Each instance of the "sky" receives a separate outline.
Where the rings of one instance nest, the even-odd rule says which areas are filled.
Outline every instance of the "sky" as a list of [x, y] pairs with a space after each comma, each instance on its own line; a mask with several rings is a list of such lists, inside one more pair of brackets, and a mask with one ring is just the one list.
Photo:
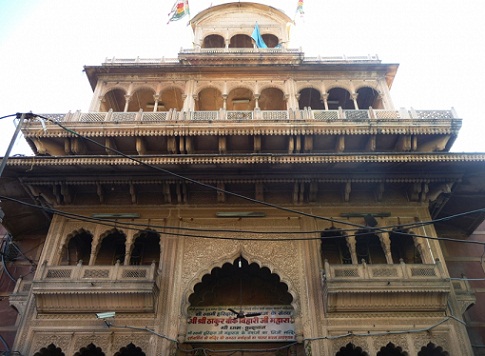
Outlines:
[[[306, 56], [360, 55], [377, 54], [383, 63], [396, 63], [400, 65], [390, 93], [396, 110], [402, 107], [423, 110], [448, 110], [453, 107], [463, 121], [463, 126], [452, 152], [485, 152], [485, 140], [480, 136], [485, 129], [485, 118], [481, 104], [485, 99], [485, 91], [481, 87], [485, 81], [485, 0], [349, 0], [341, 1], [318, 0], [304, 0], [304, 17], [296, 17], [296, 25], [292, 30], [290, 48], [302, 48]], [[176, 58], [180, 48], [192, 48], [192, 32], [187, 18], [167, 24], [169, 12], [176, 0], [0, 0], [0, 117], [20, 112], [47, 113], [64, 113], [77, 110], [88, 111], [93, 92], [83, 71], [84, 65], [100, 65], [107, 58]], [[0, 157], [5, 154], [15, 128], [13, 118], [0, 120]], [[298, 0], [253, 0], [281, 9], [291, 18], [295, 17]], [[209, 6], [231, 2], [221, 0], [189, 0], [192, 17]], [[30, 154], [23, 138], [18, 138], [11, 154]]]

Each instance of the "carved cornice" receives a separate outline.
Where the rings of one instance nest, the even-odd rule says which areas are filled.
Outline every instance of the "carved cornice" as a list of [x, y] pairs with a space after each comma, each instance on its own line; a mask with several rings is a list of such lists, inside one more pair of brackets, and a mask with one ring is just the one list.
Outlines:
[[[293, 164], [326, 164], [349, 163], [432, 163], [439, 162], [448, 163], [485, 162], [485, 153], [470, 154], [464, 153], [420, 153], [388, 154], [343, 154], [339, 155], [331, 154], [241, 154], [221, 155], [217, 154], [209, 155], [174, 155], [144, 156], [134, 156], [136, 160], [147, 165], [181, 165], [188, 164], [192, 165], [203, 164], [265, 164], [270, 165]], [[43, 157], [38, 156], [34, 157], [20, 157], [8, 159], [8, 166], [16, 166], [32, 168], [42, 166], [101, 166], [105, 165], [116, 166], [137, 166], [141, 164], [131, 159], [117, 156], [83, 156]]]
[[[353, 121], [317, 122], [313, 120], [309, 126], [309, 122], [297, 122], [289, 120], [284, 120], [273, 122], [260, 122], [256, 121], [240, 122], [209, 122], [177, 121], [153, 124], [141, 124], [134, 122], [121, 124], [111, 123], [99, 123], [88, 125], [81, 123], [69, 123], [68, 126], [82, 136], [91, 137], [146, 137], [169, 136], [193, 136], [248, 135], [252, 136], [259, 135], [271, 136], [276, 135], [457, 135], [461, 125], [455, 125], [453, 121], [460, 121], [456, 119], [452, 120], [406, 120], [406, 122], [388, 122], [382, 120], [363, 123]], [[31, 124], [22, 130], [24, 135], [28, 138], [52, 138], [75, 137], [75, 135], [60, 128], [50, 125], [47, 131], [43, 131], [40, 124]]]

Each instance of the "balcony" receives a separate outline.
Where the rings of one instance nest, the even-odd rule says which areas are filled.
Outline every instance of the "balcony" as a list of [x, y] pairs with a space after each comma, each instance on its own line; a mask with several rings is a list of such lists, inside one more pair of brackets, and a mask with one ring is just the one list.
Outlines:
[[439, 261], [434, 264], [406, 264], [402, 263], [393, 265], [370, 265], [365, 263], [357, 265], [330, 265], [326, 260], [323, 282], [326, 311], [330, 313], [341, 312], [385, 312], [389, 311], [422, 312], [438, 312], [446, 310], [448, 298], [451, 291], [450, 279], [443, 272]]
[[98, 146], [73, 138], [71, 133], [55, 124], [55, 122], [65, 124], [81, 134], [99, 141], [104, 146], [115, 147], [123, 153], [146, 155], [182, 153], [182, 154], [252, 153], [281, 153], [380, 152], [433, 152], [449, 150], [460, 129], [462, 121], [453, 110], [378, 110], [373, 108], [366, 110], [258, 110], [244, 110], [178, 111], [173, 109], [162, 112], [146, 112], [141, 110], [134, 112], [76, 112], [64, 114], [41, 114], [50, 121], [29, 120], [21, 130], [36, 154], [56, 156], [84, 154], [105, 155], [110, 153]]
[[119, 264], [112, 266], [84, 266], [80, 263], [76, 266], [41, 266], [38, 277], [32, 282], [32, 291], [35, 296], [37, 311], [41, 313], [59, 313], [112, 311], [123, 312], [153, 312], [158, 288], [156, 284], [156, 271], [155, 264], [148, 266], [123, 266]]
[[273, 110], [233, 111], [221, 109], [217, 111], [179, 111], [173, 110], [162, 112], [145, 112], [141, 111], [135, 112], [95, 112], [83, 113], [79, 111], [55, 114], [40, 114], [43, 116], [58, 122], [101, 123], [105, 122], [118, 123], [142, 123], [146, 124], [164, 122], [191, 122], [195, 121], [202, 122], [248, 122], [252, 125], [256, 122], [264, 122], [283, 121], [296, 123], [301, 122], [325, 123], [327, 125], [336, 125], [349, 123], [353, 126], [357, 123], [374, 126], [396, 125], [401, 126], [425, 126], [430, 125], [435, 126], [448, 125], [452, 124], [458, 128], [461, 126], [461, 121], [453, 110], [384, 110], [371, 109], [367, 110]]

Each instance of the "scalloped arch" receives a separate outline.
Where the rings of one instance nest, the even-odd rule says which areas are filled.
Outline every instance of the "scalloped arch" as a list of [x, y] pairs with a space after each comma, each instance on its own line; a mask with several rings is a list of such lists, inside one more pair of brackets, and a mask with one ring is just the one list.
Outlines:
[[282, 91], [284, 93], [282, 94], [287, 94], [286, 91], [285, 85], [284, 84], [272, 83], [264, 83], [266, 84], [262, 84], [259, 88], [259, 93], [260, 93], [266, 89], [278, 89]]
[[130, 95], [132, 95], [138, 91], [141, 91], [146, 90], [151, 91], [154, 95], [156, 92], [156, 88], [154, 88], [154, 85], [144, 83], [142, 84], [137, 84], [133, 85], [132, 92], [131, 90]]
[[249, 90], [254, 95], [255, 90], [254, 89], [254, 85], [248, 84], [250, 83], [241, 82], [236, 84], [230, 85], [229, 84], [227, 89], [229, 94], [234, 90], [243, 88]]
[[222, 83], [206, 82], [205, 81], [199, 88], [198, 86], [194, 92], [194, 95], [199, 95], [201, 91], [205, 90], [206, 89], [214, 89], [218, 90], [221, 94], [221, 97], [223, 91], [221, 87], [222, 87]]
[[[181, 85], [174, 83], [170, 83], [160, 89], [158, 93], [160, 95], [162, 95], [163, 92], [168, 91], [173, 89], [180, 90], [181, 93], [184, 94], [185, 88]], [[162, 84], [163, 86], [163, 83]]]
[[295, 312], [295, 315], [299, 315], [299, 299], [294, 286], [290, 279], [282, 273], [278, 273], [277, 268], [268, 260], [259, 258], [256, 256], [247, 252], [244, 248], [240, 248], [236, 251], [218, 260], [212, 260], [211, 263], [203, 268], [199, 269], [198, 273], [190, 280], [183, 294], [181, 306], [181, 313], [184, 317], [186, 319], [188, 315], [187, 311], [190, 306], [189, 298], [192, 293], [194, 293], [194, 286], [201, 281], [204, 275], [211, 273], [213, 269], [218, 267], [221, 268], [226, 263], [232, 263], [240, 256], [247, 260], [249, 264], [256, 263], [261, 268], [265, 267], [269, 269], [271, 273], [275, 274], [280, 278], [280, 282], [285, 283], [288, 287], [288, 293], [292, 296], [293, 300], [291, 304]]
[[102, 92], [101, 96], [105, 96], [109, 93], [116, 90], [120, 90], [123, 91], [124, 95], [127, 95], [129, 89], [124, 86], [119, 84], [115, 84], [115, 85], [107, 87], [104, 88]]

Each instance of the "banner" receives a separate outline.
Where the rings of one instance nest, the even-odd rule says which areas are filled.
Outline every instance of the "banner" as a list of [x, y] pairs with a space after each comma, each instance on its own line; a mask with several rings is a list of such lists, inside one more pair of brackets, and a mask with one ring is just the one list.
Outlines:
[[292, 342], [296, 340], [294, 327], [293, 308], [290, 306], [243, 306], [244, 314], [261, 313], [261, 315], [251, 317], [237, 318], [235, 314], [227, 309], [231, 308], [235, 310], [239, 310], [240, 306], [214, 306], [210, 307], [197, 307], [189, 308], [189, 314], [186, 339], [187, 342]]

